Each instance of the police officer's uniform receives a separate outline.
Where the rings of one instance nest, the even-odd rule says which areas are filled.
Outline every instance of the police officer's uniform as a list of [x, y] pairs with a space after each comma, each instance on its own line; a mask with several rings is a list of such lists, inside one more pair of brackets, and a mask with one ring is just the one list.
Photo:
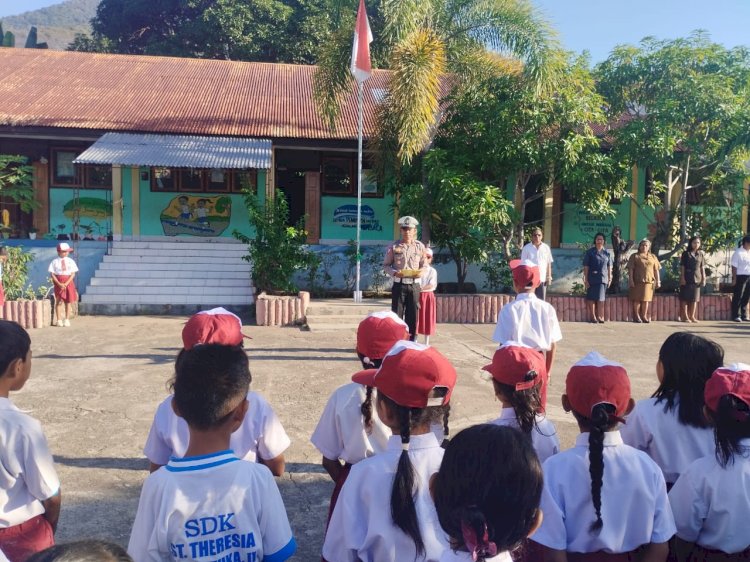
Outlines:
[[[399, 278], [394, 275], [404, 269], [410, 269], [417, 270], [425, 267], [425, 252], [426, 248], [423, 243], [415, 239], [412, 243], [407, 244], [401, 239], [388, 246], [384, 262], [384, 269], [386, 273], [394, 278], [392, 293], [392, 310], [408, 324], [411, 340], [415, 340], [420, 296], [420, 278]], [[407, 216], [398, 220], [400, 227], [416, 228], [418, 222], [415, 218]]]

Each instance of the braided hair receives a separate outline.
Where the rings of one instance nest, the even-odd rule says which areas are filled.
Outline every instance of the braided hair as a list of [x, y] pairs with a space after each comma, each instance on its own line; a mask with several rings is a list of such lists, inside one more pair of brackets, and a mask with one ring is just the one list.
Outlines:
[[[365, 398], [361, 405], [360, 410], [363, 417], [363, 425], [367, 434], [371, 433], [373, 425], [372, 418], [372, 401], [373, 387], [367, 385]], [[364, 369], [379, 368], [382, 363], [382, 358], [378, 359], [371, 359], [358, 352], [358, 356]]]
[[604, 463], [603, 455], [604, 433], [618, 423], [612, 419], [617, 409], [611, 404], [601, 403], [594, 406], [589, 419], [589, 470], [591, 478], [591, 495], [596, 514], [596, 519], [589, 528], [590, 532], [595, 533], [599, 532], [604, 524], [601, 515], [601, 490], [603, 481]]
[[[526, 390], [516, 390], [514, 385], [505, 384], [493, 379], [493, 383], [496, 395], [500, 395], [510, 404], [513, 409], [521, 431], [529, 437], [531, 432], [537, 425], [536, 415], [542, 408], [541, 404], [540, 387], [538, 384]], [[524, 382], [533, 380], [537, 375], [535, 371], [531, 371], [525, 375]]]

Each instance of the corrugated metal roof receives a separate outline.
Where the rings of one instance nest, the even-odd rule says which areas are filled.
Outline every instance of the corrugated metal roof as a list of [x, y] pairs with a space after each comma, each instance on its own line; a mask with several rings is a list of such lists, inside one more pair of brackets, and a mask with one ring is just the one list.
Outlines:
[[[267, 138], [336, 139], [357, 139], [357, 97], [355, 83], [343, 100], [341, 114], [335, 130], [329, 128], [320, 115], [313, 97], [314, 66], [143, 56], [100, 54], [30, 49], [0, 49], [0, 125], [23, 127], [55, 127], [150, 133]], [[376, 102], [372, 92], [388, 88], [389, 72], [376, 70], [364, 86], [364, 130], [367, 137], [374, 131]]]
[[243, 169], [253, 168], [262, 169], [271, 169], [272, 143], [268, 139], [255, 139], [177, 135], [132, 134], [124, 133], [106, 133], [90, 147], [76, 158], [75, 164], [115, 164], [127, 166], [150, 166], [206, 168]]

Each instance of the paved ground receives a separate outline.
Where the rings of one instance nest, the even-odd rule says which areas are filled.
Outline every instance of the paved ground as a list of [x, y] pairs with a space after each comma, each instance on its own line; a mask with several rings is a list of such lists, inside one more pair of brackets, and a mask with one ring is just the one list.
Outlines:
[[[71, 328], [52, 328], [32, 331], [33, 365], [31, 380], [13, 400], [41, 420], [57, 462], [63, 490], [63, 504], [58, 541], [100, 536], [126, 545], [147, 463], [141, 453], [155, 407], [165, 397], [184, 317], [80, 317]], [[294, 560], [312, 561], [318, 559], [331, 484], [319, 465], [320, 457], [308, 440], [329, 393], [358, 369], [352, 331], [312, 333], [290, 328], [261, 328], [249, 325], [245, 331], [254, 338], [248, 343], [254, 389], [260, 391], [276, 409], [293, 443], [286, 456], [288, 473], [278, 480], [300, 549]], [[632, 379], [635, 399], [648, 396], [656, 386], [654, 367], [659, 346], [671, 332], [688, 328], [683, 324], [665, 322], [646, 325], [611, 323], [600, 325], [563, 323], [563, 340], [553, 374], [550, 415], [557, 425], [564, 448], [570, 446], [577, 432], [572, 419], [557, 405], [568, 367], [592, 348], [625, 364]], [[431, 342], [453, 362], [460, 374], [452, 405], [452, 428], [458, 429], [494, 418], [498, 408], [490, 384], [481, 379], [479, 368], [488, 361], [495, 347], [490, 338], [494, 325], [440, 325]], [[693, 331], [715, 339], [725, 347], [727, 362], [750, 361], [747, 345], [750, 324], [714, 323], [689, 326]]]

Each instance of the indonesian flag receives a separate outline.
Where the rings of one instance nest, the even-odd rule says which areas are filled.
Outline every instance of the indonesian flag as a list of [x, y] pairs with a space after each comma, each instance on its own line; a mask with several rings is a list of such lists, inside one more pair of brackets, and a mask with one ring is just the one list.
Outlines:
[[351, 72], [359, 83], [366, 81], [372, 73], [369, 45], [373, 40], [372, 34], [366, 12], [364, 0], [360, 0], [359, 4], [353, 41], [351, 64]]

